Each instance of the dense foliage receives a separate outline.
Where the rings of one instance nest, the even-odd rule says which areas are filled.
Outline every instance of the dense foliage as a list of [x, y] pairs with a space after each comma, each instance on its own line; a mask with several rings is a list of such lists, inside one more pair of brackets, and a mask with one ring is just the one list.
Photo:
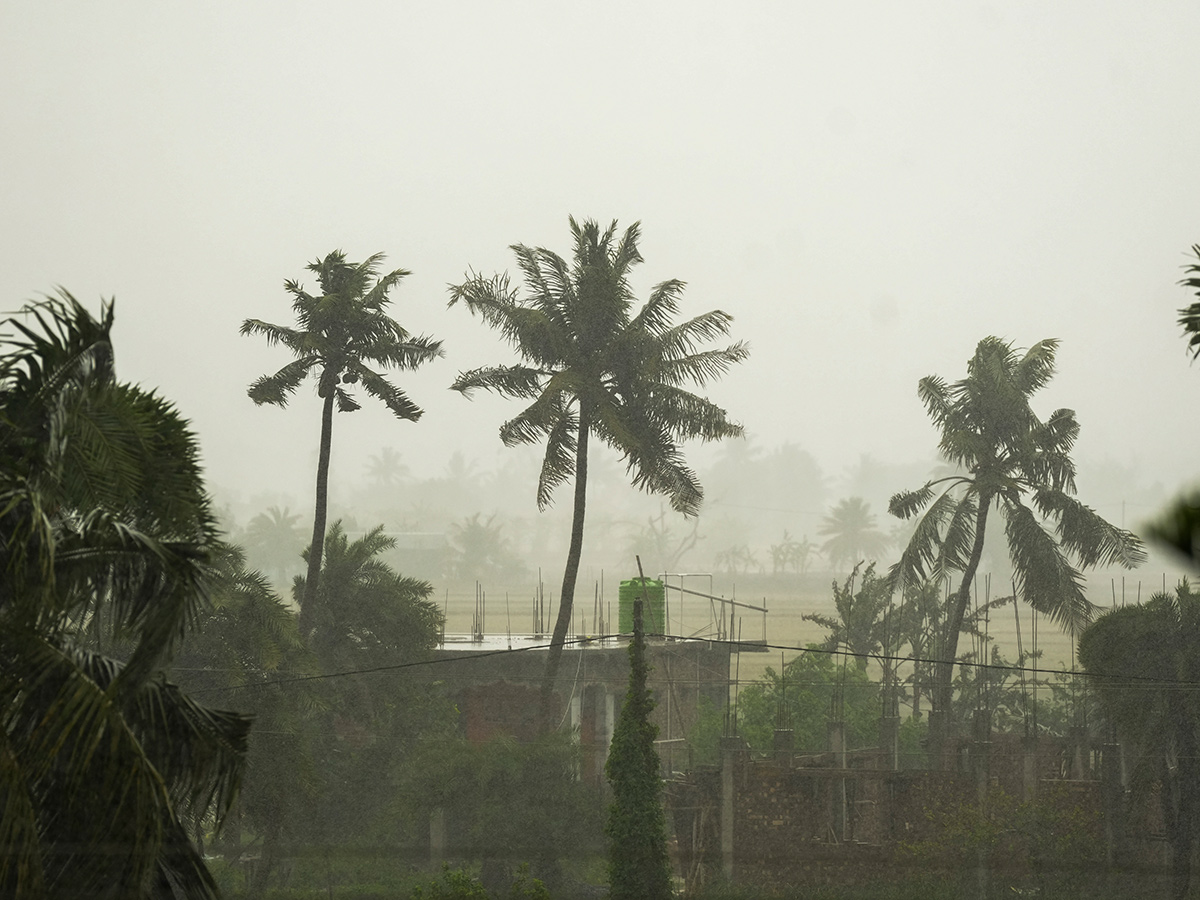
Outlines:
[[200, 706], [163, 677], [179, 640], [203, 608], [218, 538], [199, 470], [196, 440], [171, 403], [114, 377], [112, 337], [113, 307], [106, 304], [97, 320], [65, 292], [4, 322], [0, 366], [0, 842], [0, 894], [12, 897], [209, 898], [216, 888], [190, 835], [191, 826], [211, 814], [221, 820], [236, 797], [249, 722], [245, 717]]
[[1143, 791], [1157, 781], [1167, 835], [1171, 843], [1176, 897], [1186, 897], [1195, 845], [1200, 836], [1200, 698], [1193, 686], [1200, 683], [1200, 597], [1185, 578], [1173, 593], [1157, 592], [1147, 603], [1114, 609], [1097, 618], [1080, 636], [1079, 658], [1101, 698], [1107, 719], [1115, 725], [1126, 747], [1135, 782]]

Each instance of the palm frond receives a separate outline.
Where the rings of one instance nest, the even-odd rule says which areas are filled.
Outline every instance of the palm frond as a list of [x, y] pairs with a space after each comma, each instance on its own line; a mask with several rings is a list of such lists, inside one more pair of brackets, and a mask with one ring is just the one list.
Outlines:
[[689, 382], [702, 386], [723, 376], [735, 365], [747, 359], [749, 355], [749, 345], [740, 341], [725, 348], [699, 352], [677, 358], [665, 357], [659, 368], [659, 378], [664, 384], [676, 386]]
[[1015, 366], [1013, 372], [1013, 380], [1019, 390], [1027, 397], [1046, 385], [1055, 374], [1055, 357], [1060, 341], [1052, 338], [1040, 341], [1032, 346]]
[[674, 360], [694, 353], [697, 346], [727, 335], [733, 320], [732, 316], [720, 310], [714, 310], [692, 318], [662, 332], [657, 340], [664, 360]]
[[525, 399], [533, 399], [540, 393], [542, 385], [548, 374], [542, 370], [519, 365], [482, 367], [460, 373], [450, 387], [470, 399], [475, 391], [482, 390], [496, 393], [501, 396]]
[[1089, 568], [1097, 566], [1118, 565], [1128, 569], [1135, 568], [1145, 562], [1146, 556], [1140, 540], [1132, 533], [1112, 525], [1090, 508], [1065, 492], [1057, 490], [1035, 491], [1033, 502], [1041, 514], [1056, 521], [1056, 531], [1060, 545], [1067, 551], [1074, 554], [1080, 567]]
[[[1193, 359], [1200, 358], [1200, 298], [1187, 307], [1180, 309], [1178, 323], [1183, 329], [1185, 336], [1190, 335], [1188, 342], [1188, 350], [1192, 353]], [[1178, 283], [1191, 289], [1200, 297], [1200, 262], [1193, 262], [1185, 267], [1185, 271], [1190, 274]], [[1193, 254], [1200, 260], [1200, 243], [1192, 247]]]
[[1070, 564], [1052, 535], [1045, 530], [1027, 506], [1005, 502], [1004, 506], [1006, 535], [1014, 571], [1014, 578], [1020, 595], [1035, 608], [1072, 633], [1077, 634], [1092, 618], [1094, 607], [1087, 598], [1082, 575]]
[[339, 385], [334, 388], [334, 393], [337, 410], [339, 412], [351, 412], [359, 410], [362, 406], [344, 388]]
[[889, 513], [895, 517], [907, 520], [911, 518], [928, 504], [933, 497], [935, 482], [929, 482], [920, 489], [901, 491], [893, 495], [889, 501]]
[[535, 443], [561, 426], [565, 419], [572, 427], [578, 426], [574, 415], [570, 413], [563, 396], [567, 387], [565, 376], [556, 375], [549, 380], [536, 400], [518, 415], [501, 426], [499, 436], [506, 447], [526, 443]]
[[932, 566], [931, 575], [935, 579], [948, 576], [952, 572], [964, 571], [975, 540], [978, 506], [974, 494], [968, 493], [960, 498], [945, 528], [937, 558]]
[[661, 282], [653, 287], [647, 301], [630, 322], [630, 330], [637, 332], [644, 332], [651, 335], [662, 335], [671, 329], [670, 321], [678, 311], [679, 298], [685, 287], [685, 282], [675, 279]]
[[359, 355], [363, 359], [370, 360], [378, 364], [405, 370], [414, 370], [428, 362], [444, 357], [442, 342], [425, 335], [411, 337], [406, 334], [403, 339], [398, 339], [396, 334], [387, 334], [384, 339], [363, 343]]
[[928, 412], [935, 425], [940, 425], [945, 422], [950, 410], [950, 400], [948, 388], [944, 380], [935, 375], [923, 377], [918, 383], [918, 396]]
[[310, 372], [320, 365], [320, 357], [315, 355], [304, 355], [288, 363], [273, 375], [264, 375], [255, 380], [248, 389], [248, 395], [257, 405], [272, 404], [286, 407], [291, 396]]
[[949, 488], [930, 502], [933, 495], [933, 484], [914, 492], [907, 492], [894, 496], [889, 508], [895, 516], [897, 509], [909, 512], [906, 518], [910, 518], [923, 507], [927, 507], [917, 520], [914, 530], [899, 560], [889, 569], [889, 580], [893, 585], [922, 583], [933, 572], [940, 555], [943, 525], [957, 510], [959, 502]]
[[[555, 401], [556, 410], [546, 432], [546, 447], [537, 487], [537, 501], [539, 509], [544, 510], [550, 506], [555, 488], [574, 475], [577, 449], [578, 419]], [[506, 440], [506, 445], [512, 446], [512, 442]]]
[[299, 353], [312, 352], [309, 343], [311, 339], [306, 332], [283, 326], [276, 325], [257, 319], [249, 318], [244, 320], [239, 330], [240, 335], [259, 335], [265, 338], [269, 346], [283, 345], [294, 352]]

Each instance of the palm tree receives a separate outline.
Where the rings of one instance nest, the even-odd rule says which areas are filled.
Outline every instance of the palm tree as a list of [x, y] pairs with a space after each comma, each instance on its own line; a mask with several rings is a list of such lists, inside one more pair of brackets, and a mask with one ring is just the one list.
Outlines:
[[282, 344], [297, 357], [274, 374], [261, 376], [247, 390], [255, 404], [268, 403], [286, 407], [292, 394], [310, 373], [316, 377], [318, 396], [323, 400], [313, 533], [308, 561], [307, 586], [301, 609], [301, 630], [310, 627], [307, 605], [315, 597], [319, 584], [326, 525], [333, 411], [351, 412], [361, 408], [345, 386], [360, 383], [366, 392], [384, 404], [400, 420], [416, 421], [424, 412], [370, 364], [408, 371], [442, 355], [441, 343], [426, 336], [414, 337], [386, 314], [389, 293], [409, 271], [400, 268], [379, 277], [378, 270], [384, 255], [376, 254], [359, 263], [348, 263], [343, 251], [336, 251], [306, 266], [317, 278], [322, 294], [314, 297], [293, 279], [285, 282], [297, 320], [297, 328], [271, 324], [257, 319], [245, 319], [240, 330], [242, 335], [259, 334], [272, 346]]
[[821, 547], [836, 571], [842, 564], [855, 565], [868, 559], [878, 559], [886, 549], [889, 542], [887, 536], [876, 528], [876, 520], [865, 500], [859, 496], [841, 500], [824, 519], [818, 534], [829, 536]]
[[403, 461], [400, 454], [393, 447], [384, 447], [378, 455], [372, 455], [367, 464], [367, 478], [376, 488], [392, 489], [411, 474], [409, 468]]
[[246, 554], [267, 569], [280, 582], [287, 580], [289, 571], [300, 562], [300, 554], [303, 548], [303, 535], [297, 524], [300, 520], [300, 515], [291, 513], [289, 509], [272, 506], [264, 513], [260, 513], [249, 521], [244, 537]]
[[[217, 530], [201, 478], [196, 440], [173, 407], [158, 396], [114, 379], [110, 303], [96, 320], [65, 291], [0, 326], [0, 552], [0, 844], [0, 895], [20, 897], [216, 897], [216, 888], [188, 834], [187, 824], [213, 813], [219, 824], [236, 796], [249, 726], [248, 718], [199, 706], [163, 676], [175, 647], [203, 606]], [[124, 662], [107, 655], [119, 646]]]
[[685, 464], [678, 442], [695, 436], [709, 441], [742, 434], [741, 426], [729, 421], [723, 409], [682, 387], [690, 382], [702, 386], [748, 356], [748, 347], [740, 341], [722, 349], [698, 351], [697, 346], [727, 334], [733, 317], [719, 310], [673, 325], [684, 283], [673, 279], [656, 285], [642, 308], [633, 315], [634, 298], [627, 276], [642, 259], [637, 246], [641, 227], [636, 222], [617, 240], [615, 220], [604, 232], [590, 219], [580, 224], [569, 218], [575, 248], [572, 265], [548, 249], [513, 245], [530, 296], [523, 300], [504, 274], [486, 278], [475, 274], [451, 289], [450, 306], [460, 301], [513, 344], [524, 362], [461, 372], [452, 387], [468, 396], [481, 389], [533, 402], [499, 429], [505, 446], [547, 442], [537, 489], [538, 508], [548, 507], [555, 487], [574, 477], [572, 532], [560, 594], [560, 605], [546, 665], [547, 703], [572, 615], [573, 596], [582, 552], [590, 437], [595, 436], [622, 454], [635, 486], [667, 497], [675, 510], [694, 516], [700, 507], [703, 492], [693, 471]]
[[[941, 430], [939, 452], [958, 472], [933, 479], [917, 490], [899, 492], [890, 499], [889, 512], [902, 519], [918, 519], [907, 547], [889, 577], [904, 585], [930, 580], [937, 583], [959, 572], [959, 586], [950, 597], [940, 642], [941, 655], [932, 698], [937, 722], [931, 720], [931, 738], [936, 754], [943, 747], [952, 690], [953, 661], [983, 549], [989, 514], [994, 506], [1002, 516], [1017, 590], [1034, 608], [1075, 633], [1091, 619], [1092, 607], [1086, 596], [1080, 570], [1115, 563], [1132, 569], [1146, 558], [1140, 542], [1132, 533], [1113, 526], [1075, 498], [1075, 469], [1069, 454], [1079, 430], [1073, 411], [1059, 408], [1043, 422], [1030, 407], [1030, 397], [1053, 377], [1057, 340], [1043, 340], [1021, 355], [1009, 343], [992, 336], [979, 342], [965, 378], [950, 385], [936, 375], [920, 379], [918, 393], [935, 425]], [[1053, 522], [1053, 534], [1044, 522]]]
[[1200, 678], [1200, 658], [1195, 637], [1200, 630], [1200, 597], [1184, 579], [1173, 593], [1157, 592], [1147, 603], [1114, 609], [1097, 618], [1079, 637], [1079, 659], [1099, 693], [1107, 718], [1115, 726], [1133, 761], [1134, 784], [1143, 790], [1158, 781], [1163, 818], [1172, 849], [1173, 897], [1187, 897], [1194, 843], [1200, 835], [1200, 701], [1192, 687]]

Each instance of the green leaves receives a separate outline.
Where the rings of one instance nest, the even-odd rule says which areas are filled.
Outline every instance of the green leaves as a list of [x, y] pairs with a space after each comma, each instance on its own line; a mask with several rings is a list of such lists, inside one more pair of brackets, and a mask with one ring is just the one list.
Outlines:
[[591, 219], [580, 223], [571, 218], [574, 258], [571, 266], [550, 250], [513, 245], [529, 296], [523, 300], [504, 274], [486, 278], [470, 272], [465, 282], [450, 287], [450, 305], [461, 302], [506, 338], [523, 358], [524, 364], [476, 368], [460, 373], [452, 386], [468, 397], [480, 389], [534, 402], [500, 429], [505, 445], [548, 440], [538, 492], [539, 506], [546, 507], [555, 487], [572, 476], [581, 410], [586, 406], [594, 433], [622, 453], [637, 486], [666, 495], [677, 510], [697, 512], [701, 494], [693, 473], [684, 465], [676, 442], [695, 436], [708, 441], [742, 434], [741, 426], [729, 421], [723, 409], [681, 387], [687, 383], [706, 384], [749, 356], [743, 341], [722, 349], [698, 350], [699, 345], [727, 334], [733, 318], [719, 309], [671, 326], [684, 283], [673, 279], [658, 284], [641, 310], [631, 318], [632, 295], [626, 276], [642, 259], [637, 247], [641, 227], [635, 223], [617, 240], [615, 221], [604, 231]]
[[[261, 335], [269, 345], [284, 344], [297, 358], [272, 375], [263, 375], [252, 384], [247, 393], [256, 404], [268, 403], [284, 406], [306, 376], [316, 375], [323, 385], [361, 383], [372, 396], [385, 403], [398, 418], [412, 421], [420, 417], [422, 411], [382, 375], [367, 367], [367, 362], [408, 371], [443, 355], [440, 342], [425, 336], [413, 337], [386, 314], [390, 291], [410, 272], [401, 268], [379, 276], [383, 254], [376, 254], [359, 263], [347, 262], [343, 251], [335, 251], [307, 266], [316, 276], [324, 294], [313, 297], [295, 281], [285, 281], [285, 289], [291, 294], [299, 328], [274, 325], [258, 319], [245, 319], [240, 330], [243, 335]], [[340, 412], [356, 411], [361, 406], [345, 388], [334, 388]]]
[[[173, 406], [151, 392], [114, 381], [110, 338], [112, 304], [96, 320], [66, 292], [0, 327], [13, 335], [0, 350], [0, 530], [0, 796], [0, 844], [0, 892], [6, 896], [149, 896], [169, 889], [183, 897], [212, 898], [216, 890], [182, 825], [184, 817], [226, 812], [238, 787], [249, 722], [244, 716], [202, 708], [162, 678], [161, 668], [204, 603], [217, 532], [200, 474], [195, 437]], [[91, 648], [120, 643], [128, 655], [123, 665]]]
[[[938, 586], [956, 572], [962, 577], [949, 603], [941, 642], [943, 657], [953, 659], [982, 554], [988, 512], [995, 507], [1001, 512], [1016, 584], [1023, 599], [1067, 629], [1078, 632], [1090, 619], [1093, 611], [1084, 591], [1082, 568], [1115, 564], [1133, 568], [1146, 558], [1136, 536], [1113, 526], [1075, 499], [1075, 467], [1069, 455], [1080, 430], [1071, 409], [1057, 409], [1043, 422], [1029, 405], [1032, 395], [1047, 384], [1055, 372], [1056, 339], [1045, 339], [1020, 354], [1010, 343], [993, 336], [980, 341], [967, 365], [967, 377], [952, 383], [933, 375], [920, 380], [917, 393], [938, 430], [941, 455], [957, 467], [957, 474], [893, 496], [888, 510], [902, 519], [920, 517], [902, 557], [889, 573], [894, 582], [910, 586], [928, 580]], [[934, 702], [947, 710], [951, 695], [951, 665], [940, 666]], [[945, 485], [935, 500], [937, 485]]]
[[1196, 294], [1198, 299], [1187, 307], [1180, 309], [1178, 323], [1184, 330], [1185, 336], [1189, 334], [1188, 347], [1192, 354], [1193, 359], [1200, 358], [1200, 243], [1191, 248], [1198, 261], [1187, 265], [1184, 270], [1190, 274], [1180, 281], [1181, 285], [1191, 288]]

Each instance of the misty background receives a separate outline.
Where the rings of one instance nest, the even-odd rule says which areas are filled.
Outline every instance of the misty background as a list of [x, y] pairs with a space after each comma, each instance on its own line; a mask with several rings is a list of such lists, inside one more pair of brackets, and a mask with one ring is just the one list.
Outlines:
[[[210, 486], [233, 534], [246, 542], [253, 519], [273, 507], [307, 542], [319, 423], [316, 391], [305, 387], [286, 410], [255, 407], [245, 394], [251, 380], [286, 363], [288, 353], [237, 333], [243, 318], [292, 323], [284, 279], [313, 283], [303, 266], [337, 248], [355, 262], [379, 251], [411, 273], [394, 293], [390, 314], [409, 330], [444, 340], [446, 358], [395, 379], [427, 413], [418, 423], [397, 422], [377, 403], [335, 418], [330, 519], [407, 535], [411, 575], [462, 580], [485, 575], [451, 568], [475, 525], [506, 542], [493, 582], [529, 585], [542, 573], [556, 593], [568, 534], [569, 489], [544, 516], [535, 509], [539, 448], [503, 449], [495, 430], [520, 407], [486, 395], [469, 402], [447, 388], [458, 371], [514, 358], [495, 333], [447, 301], [446, 285], [474, 272], [514, 271], [513, 242], [570, 253], [567, 216], [644, 223], [637, 296], [669, 277], [688, 281], [682, 316], [720, 307], [735, 316], [732, 338], [750, 342], [751, 358], [705, 392], [746, 427], [747, 440], [687, 449], [708, 496], [690, 547], [674, 563], [690, 571], [740, 571], [730, 552], [745, 547], [744, 571], [772, 572], [771, 548], [787, 537], [821, 544], [820, 524], [839, 500], [861, 496], [889, 535], [888, 495], [921, 485], [936, 464], [936, 436], [915, 393], [920, 376], [960, 378], [979, 338], [994, 333], [1023, 347], [1057, 336], [1059, 374], [1034, 400], [1040, 415], [1065, 405], [1078, 413], [1079, 497], [1115, 524], [1136, 528], [1199, 473], [1195, 408], [1200, 382], [1174, 320], [1190, 297], [1177, 284], [1188, 247], [1200, 240], [1200, 120], [1194, 115], [1200, 9], [1193, 3], [928, 4], [460, 3], [39, 4], [17, 0], [0, 7], [0, 297], [7, 312], [61, 284], [91, 308], [115, 295], [119, 375], [170, 397], [198, 431]], [[617, 457], [602, 449], [594, 457], [580, 602], [605, 566], [628, 578], [631, 554], [685, 543], [694, 525], [628, 485]], [[443, 549], [439, 572], [413, 561], [435, 544]]]

